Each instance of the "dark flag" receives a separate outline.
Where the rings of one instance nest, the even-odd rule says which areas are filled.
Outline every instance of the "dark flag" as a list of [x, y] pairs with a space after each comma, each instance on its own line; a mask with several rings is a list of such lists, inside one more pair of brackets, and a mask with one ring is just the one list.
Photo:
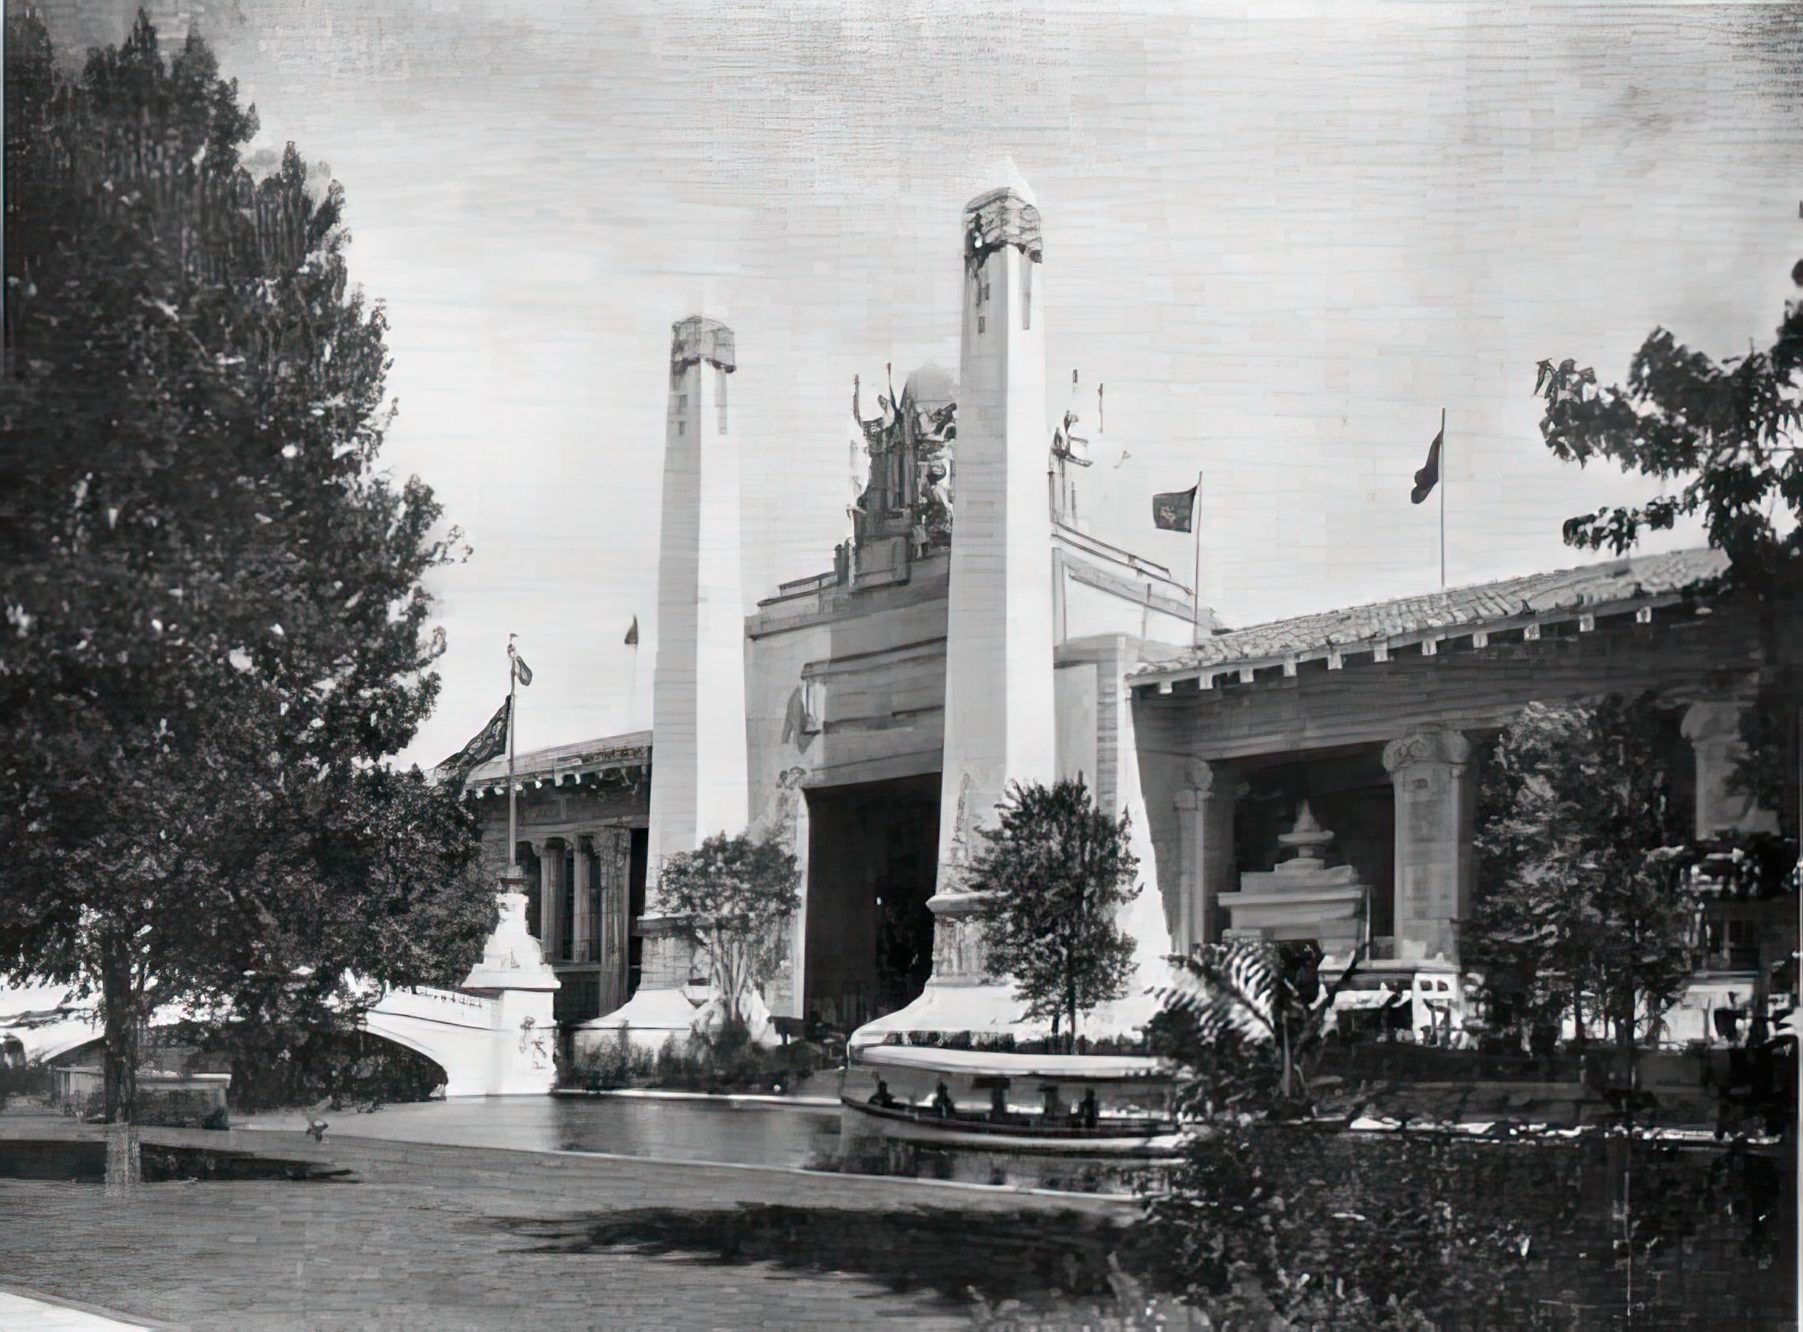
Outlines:
[[524, 660], [516, 653], [513, 658], [515, 677], [521, 685], [528, 686], [533, 682], [533, 672]]
[[1153, 498], [1153, 514], [1155, 526], [1159, 529], [1186, 532], [1192, 531], [1192, 520], [1199, 485], [1185, 491], [1155, 494]]
[[509, 715], [512, 699], [507, 698], [484, 728], [459, 751], [438, 766], [438, 771], [448, 781], [453, 780], [460, 784], [477, 766], [504, 753], [506, 749]]
[[1411, 494], [1411, 502], [1418, 505], [1424, 502], [1432, 492], [1440, 480], [1440, 462], [1444, 428], [1432, 440], [1425, 465], [1413, 475], [1414, 484]]
[[624, 640], [625, 645], [634, 646], [639, 645], [639, 624], [635, 614]]

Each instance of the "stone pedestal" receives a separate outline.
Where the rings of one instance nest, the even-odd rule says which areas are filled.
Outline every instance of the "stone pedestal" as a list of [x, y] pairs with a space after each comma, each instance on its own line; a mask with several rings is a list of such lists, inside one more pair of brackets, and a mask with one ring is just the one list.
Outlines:
[[618, 1009], [577, 1026], [577, 1047], [584, 1048], [617, 1036], [623, 1029], [633, 1045], [652, 1050], [660, 1049], [672, 1037], [680, 1044], [690, 1037], [697, 1011], [706, 998], [705, 958], [697, 957], [682, 931], [679, 918], [660, 914], [642, 916], [636, 924], [641, 942], [641, 981], [637, 992]]
[[1229, 913], [1232, 931], [1250, 933], [1275, 941], [1315, 940], [1328, 955], [1348, 956], [1362, 940], [1368, 891], [1351, 865], [1327, 866], [1324, 854], [1334, 834], [1319, 827], [1305, 801], [1290, 832], [1279, 836], [1280, 844], [1297, 852], [1293, 858], [1280, 862], [1271, 872], [1249, 872], [1240, 876], [1240, 891], [1222, 895], [1221, 903]]
[[1401, 959], [1441, 958], [1457, 961], [1456, 923], [1468, 913], [1473, 873], [1472, 840], [1475, 788], [1470, 768], [1471, 745], [1460, 732], [1431, 728], [1390, 742], [1383, 751], [1382, 759], [1393, 780], [1395, 806], [1395, 883], [1394, 932], [1398, 954]]
[[556, 1042], [553, 996], [560, 984], [527, 926], [523, 876], [513, 869], [501, 878], [500, 918], [484, 949], [484, 955], [464, 980], [461, 989], [494, 997], [493, 1028], [499, 1038], [492, 1042], [492, 1066], [487, 1082], [488, 1095], [547, 1094], [555, 1083], [554, 1055]]

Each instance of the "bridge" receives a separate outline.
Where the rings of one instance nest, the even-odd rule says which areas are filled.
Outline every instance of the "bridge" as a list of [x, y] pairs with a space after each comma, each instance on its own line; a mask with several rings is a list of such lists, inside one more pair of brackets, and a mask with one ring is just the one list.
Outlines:
[[[552, 996], [559, 984], [525, 922], [525, 895], [511, 890], [499, 894], [500, 918], [481, 959], [458, 988], [411, 987], [388, 990], [365, 1014], [361, 1026], [370, 1033], [417, 1052], [445, 1069], [447, 1096], [547, 1094], [555, 1079], [553, 1052], [555, 1037]], [[0, 1014], [0, 1056], [10, 1048], [29, 1062], [47, 1061], [100, 1039], [101, 1031], [95, 1012], [60, 1004], [36, 1013]], [[152, 1028], [176, 1025], [189, 1015], [181, 1006], [167, 1006], [153, 1015]]]

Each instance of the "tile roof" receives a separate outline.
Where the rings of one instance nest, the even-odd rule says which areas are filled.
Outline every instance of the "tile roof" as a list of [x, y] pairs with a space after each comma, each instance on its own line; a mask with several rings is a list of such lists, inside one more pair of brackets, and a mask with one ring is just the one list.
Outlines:
[[1714, 549], [1691, 549], [1662, 554], [1641, 555], [1570, 569], [1541, 573], [1285, 619], [1220, 634], [1175, 657], [1143, 667], [1134, 676], [1175, 676], [1198, 670], [1321, 656], [1333, 649], [1351, 650], [1433, 636], [1444, 631], [1465, 632], [1508, 621], [1552, 617], [1642, 600], [1677, 597], [1726, 571], [1727, 557]]

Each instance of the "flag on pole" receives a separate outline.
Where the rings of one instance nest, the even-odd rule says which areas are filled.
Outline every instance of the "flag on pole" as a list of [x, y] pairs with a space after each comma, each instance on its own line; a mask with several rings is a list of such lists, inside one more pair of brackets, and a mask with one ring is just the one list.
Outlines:
[[533, 679], [533, 672], [521, 656], [514, 652], [513, 657], [514, 675], [521, 686], [529, 686]]
[[638, 646], [640, 639], [639, 623], [635, 614], [624, 639], [625, 646]]
[[438, 765], [438, 772], [447, 779], [460, 782], [479, 765], [499, 756], [505, 751], [511, 698], [506, 698], [488, 723], [455, 754]]
[[1153, 516], [1155, 525], [1158, 529], [1185, 532], [1192, 532], [1192, 521], [1199, 485], [1184, 491], [1155, 494], [1153, 498]]
[[1440, 463], [1444, 432], [1443, 426], [1432, 441], [1424, 466], [1414, 473], [1411, 502], [1418, 505], [1426, 500], [1440, 480]]

